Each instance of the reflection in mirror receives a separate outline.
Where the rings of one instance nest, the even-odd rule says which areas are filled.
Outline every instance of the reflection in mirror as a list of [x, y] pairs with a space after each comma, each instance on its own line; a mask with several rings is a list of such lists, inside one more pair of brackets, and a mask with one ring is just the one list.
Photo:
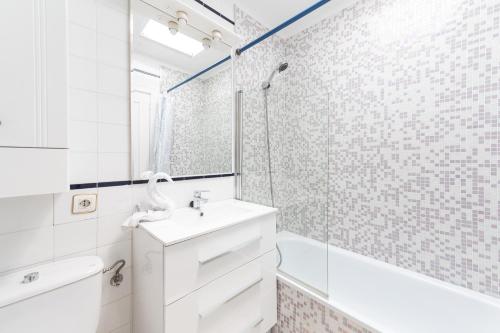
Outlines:
[[231, 61], [221, 61], [229, 56], [234, 38], [230, 31], [190, 9], [174, 7], [180, 5], [174, 1], [149, 1], [133, 0], [131, 6], [132, 23], [131, 82], [132, 166], [134, 180], [138, 180], [144, 171], [165, 172], [172, 176], [184, 176], [232, 173], [232, 72]]

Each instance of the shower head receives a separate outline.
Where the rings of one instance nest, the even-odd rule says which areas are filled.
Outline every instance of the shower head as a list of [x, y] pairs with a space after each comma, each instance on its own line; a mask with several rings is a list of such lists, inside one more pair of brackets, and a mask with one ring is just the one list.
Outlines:
[[281, 72], [282, 72], [288, 68], [288, 63], [284, 62], [286, 63], [280, 63], [279, 68], [278, 66], [278, 71]]
[[286, 62], [282, 62], [284, 63], [280, 63], [278, 67], [275, 69], [273, 71], [266, 82], [265, 80], [262, 84], [262, 89], [265, 90], [269, 89], [271, 85], [270, 84], [276, 72], [280, 73], [284, 71], [288, 68], [288, 63]]

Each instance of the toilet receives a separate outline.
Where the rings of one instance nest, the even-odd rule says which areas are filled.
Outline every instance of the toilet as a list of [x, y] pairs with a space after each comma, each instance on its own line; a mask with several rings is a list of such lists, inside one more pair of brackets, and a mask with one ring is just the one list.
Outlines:
[[31, 332], [42, 333], [95, 333], [97, 329], [101, 303], [102, 275], [103, 263], [99, 257], [91, 256], [85, 256], [44, 264], [0, 277], [0, 332], [11, 333], [27, 333]]

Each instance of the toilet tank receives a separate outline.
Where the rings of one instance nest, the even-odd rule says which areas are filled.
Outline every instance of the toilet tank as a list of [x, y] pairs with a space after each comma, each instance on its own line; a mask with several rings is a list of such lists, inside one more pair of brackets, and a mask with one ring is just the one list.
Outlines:
[[103, 263], [99, 257], [87, 256], [44, 264], [0, 277], [0, 332], [17, 333], [27, 333], [31, 332], [42, 333], [95, 333], [98, 325], [101, 297]]

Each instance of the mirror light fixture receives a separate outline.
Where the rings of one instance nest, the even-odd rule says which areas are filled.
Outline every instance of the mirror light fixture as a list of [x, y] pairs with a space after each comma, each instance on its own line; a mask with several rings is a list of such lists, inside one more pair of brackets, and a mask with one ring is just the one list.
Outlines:
[[222, 33], [218, 30], [213, 30], [212, 33], [212, 37], [214, 41], [221, 41], [222, 39]]
[[186, 12], [182, 11], [178, 11], [176, 12], [177, 20], [178, 24], [182, 26], [187, 25], [188, 21], [188, 14]]
[[204, 48], [204, 49], [208, 49], [211, 48], [212, 44], [212, 40], [210, 38], [206, 38], [206, 37], [202, 39], [202, 44]]
[[168, 28], [171, 34], [174, 35], [179, 31], [178, 23], [174, 21], [169, 21], [168, 24]]
[[203, 43], [180, 32], [176, 32], [175, 34], [170, 33], [170, 21], [168, 27], [156, 21], [150, 19], [142, 30], [141, 35], [144, 37], [180, 52], [193, 57], [200, 53], [204, 48]]

